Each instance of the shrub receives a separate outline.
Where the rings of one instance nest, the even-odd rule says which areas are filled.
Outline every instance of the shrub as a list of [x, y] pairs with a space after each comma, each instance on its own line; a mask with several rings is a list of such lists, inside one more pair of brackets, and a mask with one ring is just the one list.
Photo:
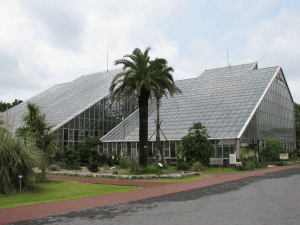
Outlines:
[[140, 173], [143, 174], [158, 174], [156, 175], [162, 174], [162, 172], [160, 168], [158, 167], [160, 166], [155, 165], [151, 165], [147, 168], [141, 167], [140, 169]]
[[59, 170], [57, 165], [51, 165], [49, 168], [50, 171], [58, 171]]
[[130, 161], [130, 172], [134, 174], [138, 174], [140, 173], [140, 169], [139, 162], [137, 158], [132, 158]]
[[195, 172], [200, 171], [201, 171], [205, 170], [205, 167], [200, 163], [202, 162], [194, 162], [191, 168], [191, 171]]
[[98, 172], [98, 166], [99, 166], [97, 162], [90, 162], [92, 163], [88, 164], [88, 168], [90, 172]]
[[189, 166], [186, 162], [182, 161], [184, 162], [178, 162], [177, 167], [177, 171], [188, 171], [189, 170]]
[[37, 148], [34, 144], [27, 146], [21, 141], [13, 137], [9, 131], [5, 130], [0, 127], [0, 194], [8, 194], [15, 191], [15, 190], [19, 190], [19, 181], [20, 183], [19, 175], [23, 175], [23, 179], [21, 179], [22, 185], [26, 189], [31, 189], [34, 185], [29, 177], [33, 174], [32, 167], [37, 167], [41, 168], [43, 164], [43, 155], [42, 151]]
[[244, 171], [252, 170], [256, 168], [260, 168], [262, 167], [260, 163], [259, 162], [258, 163], [256, 159], [246, 160], [248, 159], [243, 159], [242, 161], [242, 165], [239, 169], [236, 165], [235, 169], [236, 169]]
[[279, 154], [282, 153], [290, 153], [284, 149], [284, 146], [282, 142], [281, 141], [277, 141], [273, 139], [269, 140], [270, 139], [266, 139], [265, 142], [265, 147], [261, 150], [260, 155], [266, 159], [266, 161], [270, 162], [275, 161], [279, 161]]
[[277, 161], [275, 165], [278, 166], [285, 166], [286, 165], [284, 161], [279, 161], [278, 163]]
[[209, 165], [210, 163], [210, 158], [213, 150], [213, 146], [211, 144], [208, 140], [208, 135], [204, 126], [199, 122], [194, 124], [193, 127], [190, 127], [187, 135], [181, 138], [177, 152], [177, 155], [178, 161], [186, 161], [184, 160], [185, 158], [188, 163], [192, 164], [195, 162], [200, 162], [204, 165]]
[[80, 167], [80, 157], [79, 152], [76, 148], [72, 148], [70, 149], [65, 151], [64, 154], [64, 161], [68, 168], [73, 169], [79, 169]]
[[90, 152], [89, 163], [88, 167], [91, 172], [98, 172], [98, 167], [99, 167], [101, 163], [101, 159], [102, 159], [100, 155], [98, 153], [96, 149], [92, 149]]
[[130, 164], [130, 162], [125, 160], [120, 160], [119, 163], [119, 168], [124, 169], [125, 169], [129, 168]]

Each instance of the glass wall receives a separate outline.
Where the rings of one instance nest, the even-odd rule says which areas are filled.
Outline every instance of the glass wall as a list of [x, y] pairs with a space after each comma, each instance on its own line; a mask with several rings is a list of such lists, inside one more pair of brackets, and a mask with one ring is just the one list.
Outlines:
[[[284, 79], [281, 73], [279, 73], [271, 85], [265, 96], [244, 133], [241, 141], [247, 145], [251, 144], [262, 143], [264, 139], [275, 139], [284, 142], [287, 149], [293, 150], [295, 145], [295, 129], [294, 108], [294, 104], [291, 98], [287, 87]], [[259, 144], [261, 148], [263, 144]]]
[[[137, 109], [137, 102], [135, 96], [130, 96], [132, 97], [128, 97], [126, 101], [122, 101], [116, 102], [113, 105], [107, 96], [101, 100], [59, 128], [55, 132], [57, 139], [58, 144], [60, 149], [68, 149], [75, 145], [82, 145], [85, 139], [91, 137], [102, 137], [117, 125], [125, 118]], [[116, 152], [117, 146], [113, 146], [112, 152]]]

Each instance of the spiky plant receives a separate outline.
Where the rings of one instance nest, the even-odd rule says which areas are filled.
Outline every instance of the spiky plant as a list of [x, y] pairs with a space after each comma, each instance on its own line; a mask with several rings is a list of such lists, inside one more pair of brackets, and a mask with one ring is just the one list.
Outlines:
[[23, 141], [16, 138], [6, 129], [0, 129], [0, 194], [7, 194], [19, 189], [20, 182], [19, 175], [24, 176], [21, 180], [23, 188], [28, 188], [32, 186], [30, 176], [33, 172], [31, 167], [41, 166], [42, 158], [42, 152], [34, 145], [26, 146]]

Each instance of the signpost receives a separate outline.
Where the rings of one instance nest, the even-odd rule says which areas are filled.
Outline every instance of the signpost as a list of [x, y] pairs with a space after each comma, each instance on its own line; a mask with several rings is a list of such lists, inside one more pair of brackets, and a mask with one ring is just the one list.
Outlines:
[[242, 162], [236, 162], [236, 166], [242, 166]]
[[21, 192], [21, 179], [24, 177], [21, 175], [19, 175], [20, 183], [20, 194]]

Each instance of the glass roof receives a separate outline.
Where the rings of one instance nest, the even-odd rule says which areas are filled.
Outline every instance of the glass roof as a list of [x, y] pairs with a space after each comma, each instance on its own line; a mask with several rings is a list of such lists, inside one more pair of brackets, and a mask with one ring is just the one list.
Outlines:
[[[122, 71], [122, 68], [113, 70], [86, 75], [80, 77], [71, 82], [56, 85], [27, 100], [20, 104], [8, 110], [7, 112], [11, 121], [15, 117], [13, 124], [13, 132], [19, 127], [22, 126], [22, 117], [26, 111], [27, 102], [34, 103], [39, 106], [42, 113], [46, 114], [46, 119], [49, 124], [53, 126], [53, 131], [76, 116], [109, 94], [109, 90], [113, 77], [118, 73]], [[2, 114], [5, 116], [6, 112]]]
[[[200, 76], [196, 78], [176, 81], [176, 85], [182, 90], [182, 94], [178, 94], [171, 98], [162, 98], [160, 107], [161, 131], [161, 140], [180, 140], [182, 136], [186, 135], [193, 123], [200, 122], [205, 126], [211, 139], [237, 138], [245, 128], [250, 117], [254, 112], [267, 88], [279, 70], [279, 67], [274, 67], [257, 69], [257, 63], [252, 63], [209, 70], [204, 71]], [[138, 141], [139, 133], [139, 116], [137, 111], [116, 127], [101, 139], [103, 142], [126, 141]], [[149, 130], [148, 134], [149, 141], [154, 141], [156, 137], [155, 131], [156, 107], [156, 100], [152, 99], [149, 103]]]

